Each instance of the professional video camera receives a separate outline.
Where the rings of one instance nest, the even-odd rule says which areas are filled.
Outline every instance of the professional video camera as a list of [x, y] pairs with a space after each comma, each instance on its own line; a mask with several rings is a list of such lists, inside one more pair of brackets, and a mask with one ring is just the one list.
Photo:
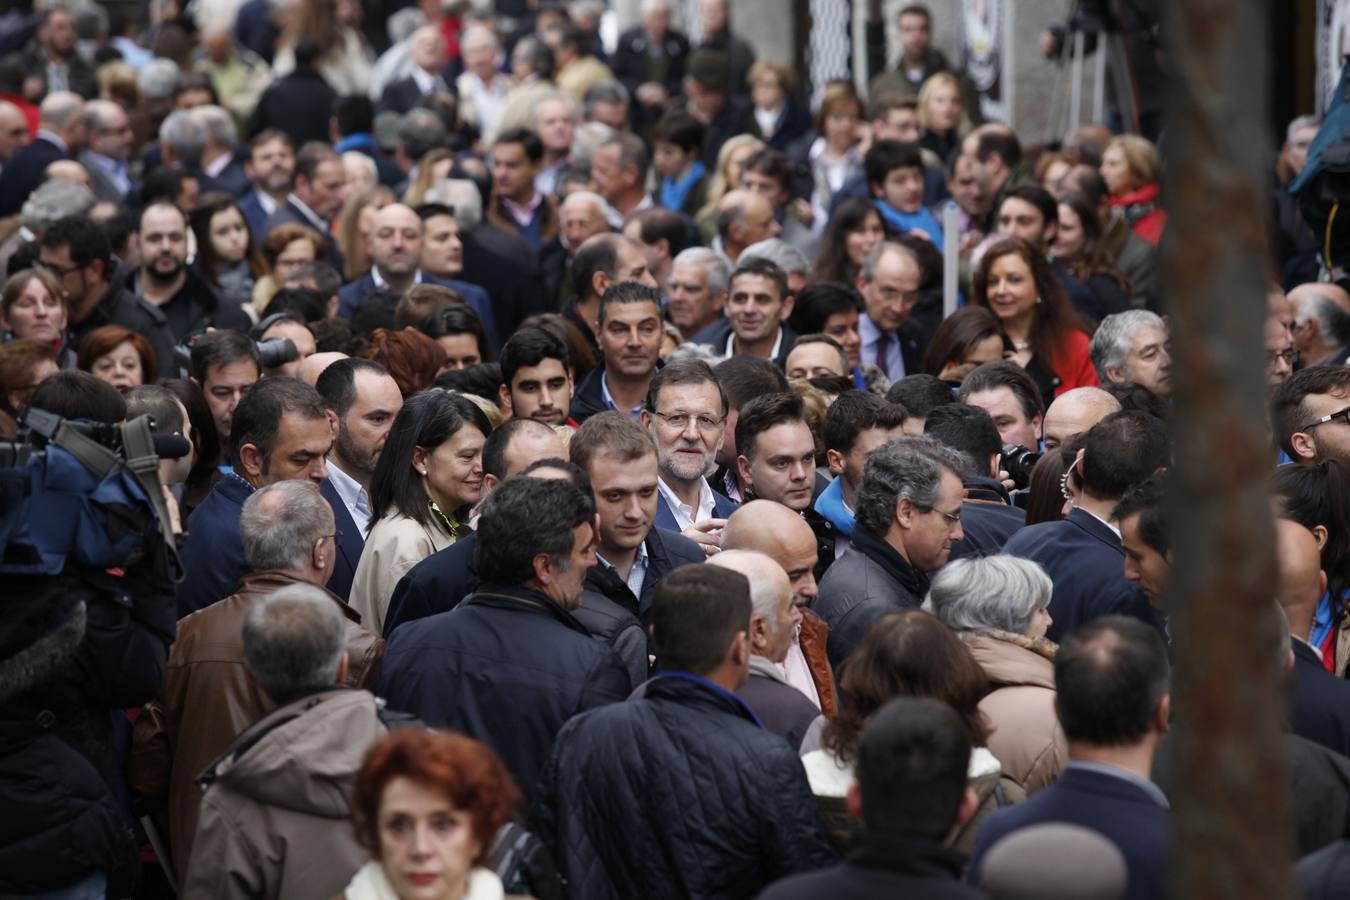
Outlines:
[[[266, 340], [255, 339], [255, 344], [259, 353], [260, 361], [263, 371], [275, 369], [284, 364], [299, 359], [299, 351], [295, 343], [287, 338], [274, 338]], [[192, 344], [199, 335], [195, 335], [174, 347], [174, 359], [176, 368], [183, 372], [192, 373], [191, 350]]]
[[151, 417], [143, 416], [118, 425], [68, 420], [44, 410], [30, 408], [20, 418], [21, 431], [15, 440], [0, 442], [0, 575], [55, 576], [83, 566], [93, 570], [124, 569], [147, 562], [158, 567], [163, 560], [164, 575], [175, 581], [181, 580], [181, 566], [159, 476], [159, 458], [176, 458], [190, 453], [191, 445], [182, 437], [153, 434]]

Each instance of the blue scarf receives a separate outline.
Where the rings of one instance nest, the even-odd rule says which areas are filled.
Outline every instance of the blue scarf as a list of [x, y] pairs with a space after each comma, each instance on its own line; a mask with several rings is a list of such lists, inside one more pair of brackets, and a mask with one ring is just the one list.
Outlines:
[[667, 175], [662, 181], [659, 194], [659, 205], [669, 210], [680, 211], [689, 193], [697, 182], [702, 178], [706, 171], [706, 166], [700, 161], [696, 161], [684, 175], [677, 179]]
[[915, 213], [906, 213], [898, 210], [882, 199], [874, 198], [874, 205], [888, 226], [893, 230], [901, 234], [917, 229], [928, 235], [939, 250], [943, 245], [942, 230], [937, 220], [928, 209], [922, 207]]
[[853, 531], [854, 517], [846, 508], [842, 496], [842, 475], [835, 478], [825, 490], [819, 494], [813, 508], [843, 534], [851, 537]]

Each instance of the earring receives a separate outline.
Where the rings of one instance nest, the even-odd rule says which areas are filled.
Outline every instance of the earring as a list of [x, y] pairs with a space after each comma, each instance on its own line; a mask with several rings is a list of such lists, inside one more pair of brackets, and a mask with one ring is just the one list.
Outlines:
[[1036, 304], [1040, 304], [1042, 303], [1042, 299], [1038, 296], [1036, 299]]

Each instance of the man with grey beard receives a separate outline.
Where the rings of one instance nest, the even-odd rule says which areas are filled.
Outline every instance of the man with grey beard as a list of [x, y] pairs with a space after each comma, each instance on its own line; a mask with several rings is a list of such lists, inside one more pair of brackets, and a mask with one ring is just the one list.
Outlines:
[[726, 397], [710, 366], [701, 360], [677, 360], [658, 371], [651, 382], [641, 420], [651, 432], [658, 448], [659, 501], [654, 525], [679, 532], [699, 543], [709, 557], [718, 551], [721, 531], [737, 504], [711, 488], [705, 476], [712, 470], [726, 435], [728, 406]]

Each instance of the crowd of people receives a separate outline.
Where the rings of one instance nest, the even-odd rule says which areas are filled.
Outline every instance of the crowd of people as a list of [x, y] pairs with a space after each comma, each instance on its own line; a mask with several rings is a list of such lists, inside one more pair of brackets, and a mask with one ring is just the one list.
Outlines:
[[[148, 417], [153, 431], [188, 450], [158, 463], [159, 506], [175, 543], [125, 566], [5, 579], [15, 598], [0, 627], [0, 895], [67, 899], [171, 896], [410, 900], [818, 897], [1162, 898], [1172, 847], [1169, 662], [1184, 652], [1168, 625], [1172, 359], [1157, 247], [1167, 227], [1157, 143], [1095, 123], [1033, 148], [1006, 124], [984, 120], [970, 80], [932, 45], [932, 13], [915, 3], [895, 16], [900, 59], [861, 91], [849, 80], [812, 87], [736, 33], [728, 0], [698, 0], [697, 33], [681, 33], [672, 0], [643, 0], [640, 22], [606, 47], [597, 0], [497, 5], [427, 0], [395, 11], [343, 0], [163, 2], [140, 24], [97, 4], [0, 17], [0, 438], [33, 441], [32, 411], [107, 425]], [[1287, 678], [1293, 833], [1305, 886], [1331, 886], [1350, 855], [1350, 367], [1350, 293], [1319, 271], [1318, 243], [1289, 191], [1320, 123], [1297, 118], [1271, 174], [1273, 229], [1264, 334], [1278, 577], [1266, 613], [1281, 638], [1263, 652]], [[957, 223], [959, 308], [944, 317], [943, 247]]]

